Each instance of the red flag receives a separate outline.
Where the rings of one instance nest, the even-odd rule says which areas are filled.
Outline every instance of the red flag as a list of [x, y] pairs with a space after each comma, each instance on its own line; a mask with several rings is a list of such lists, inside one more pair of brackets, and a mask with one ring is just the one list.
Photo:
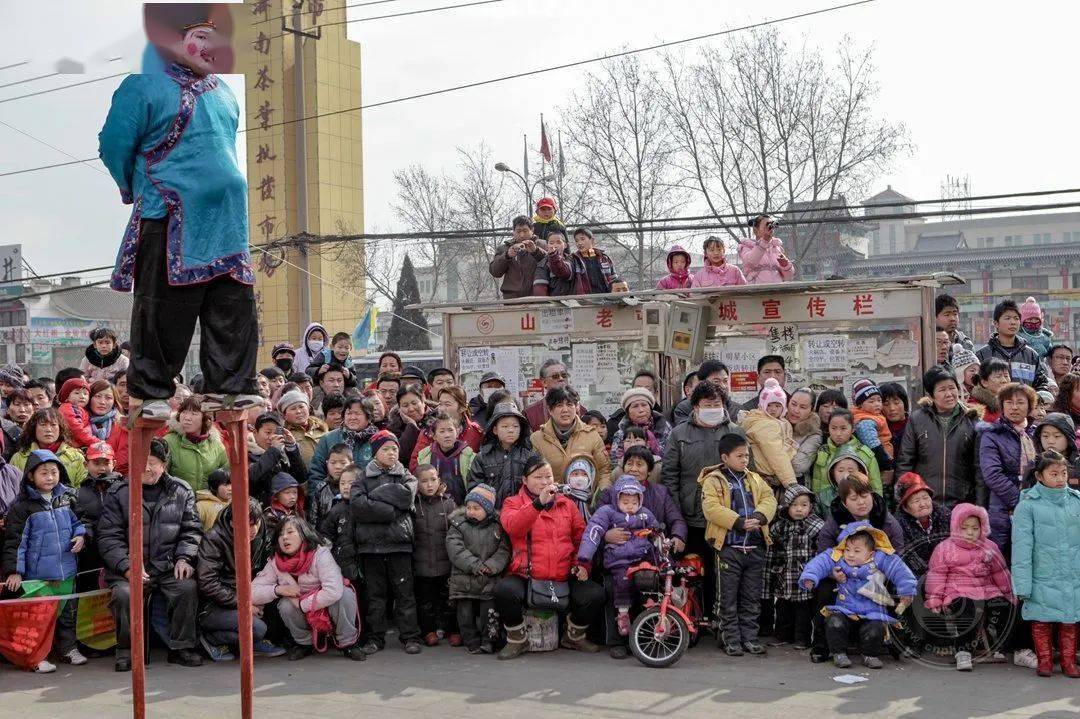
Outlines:
[[541, 115], [541, 137], [540, 152], [544, 160], [550, 164], [552, 161], [552, 155], [545, 128], [543, 118]]

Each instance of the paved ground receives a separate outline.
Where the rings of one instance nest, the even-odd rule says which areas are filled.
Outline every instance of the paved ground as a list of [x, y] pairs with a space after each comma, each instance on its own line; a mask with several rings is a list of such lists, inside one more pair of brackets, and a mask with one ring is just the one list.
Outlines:
[[[561, 651], [504, 662], [442, 646], [412, 658], [395, 646], [360, 664], [332, 654], [292, 663], [283, 658], [256, 662], [256, 717], [289, 717], [408, 719], [432, 716], [475, 719], [615, 717], [731, 717], [799, 719], [857, 715], [867, 717], [1030, 717], [1072, 719], [1080, 715], [1080, 680], [1037, 678], [1033, 671], [1004, 665], [979, 665], [971, 675], [906, 661], [872, 673], [857, 664], [852, 673], [869, 676], [870, 682], [846, 687], [831, 679], [842, 673], [828, 665], [810, 665], [804, 653], [774, 649], [768, 658], [728, 658], [704, 642], [670, 670], [649, 670], [632, 659], [618, 662], [603, 654], [590, 656]], [[113, 673], [111, 659], [99, 659], [82, 668], [63, 667], [54, 675], [38, 676], [0, 667], [0, 717], [24, 719], [108, 719], [130, 717], [129, 675]], [[225, 719], [239, 714], [237, 664], [218, 664], [190, 670], [167, 665], [157, 651], [148, 673], [149, 717]]]

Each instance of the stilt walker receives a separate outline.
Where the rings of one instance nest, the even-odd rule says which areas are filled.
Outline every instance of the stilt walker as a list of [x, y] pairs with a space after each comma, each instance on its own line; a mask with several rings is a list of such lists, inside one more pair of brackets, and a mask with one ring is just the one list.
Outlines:
[[[201, 331], [200, 360], [205, 390], [203, 411], [216, 413], [232, 436], [233, 517], [247, 517], [248, 488], [246, 452], [247, 410], [264, 405], [256, 384], [258, 328], [253, 285], [255, 280], [248, 248], [247, 183], [234, 152], [240, 110], [231, 89], [214, 74], [215, 49], [224, 47], [209, 16], [177, 28], [177, 56], [164, 72], [127, 76], [116, 92], [99, 138], [101, 159], [117, 183], [123, 202], [134, 206], [124, 232], [111, 281], [114, 290], [134, 293], [131, 323], [131, 362], [128, 373], [133, 431], [130, 436], [131, 475], [130, 490], [131, 618], [133, 712], [136, 719], [145, 717], [145, 646], [141, 478], [153, 435], [170, 415], [168, 400], [172, 396], [198, 321]], [[251, 718], [252, 658], [250, 588], [250, 539], [247, 521], [237, 521], [234, 526], [242, 681], [242, 716]]]

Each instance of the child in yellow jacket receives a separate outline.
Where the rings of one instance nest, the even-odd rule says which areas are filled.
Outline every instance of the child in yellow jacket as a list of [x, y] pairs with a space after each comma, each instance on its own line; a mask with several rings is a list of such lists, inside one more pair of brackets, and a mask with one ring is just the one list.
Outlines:
[[749, 443], [743, 435], [731, 433], [723, 436], [719, 442], [720, 465], [704, 468], [698, 480], [702, 490], [702, 509], [707, 523], [706, 538], [713, 548], [717, 569], [717, 605], [721, 628], [720, 644], [729, 656], [741, 656], [746, 652], [761, 656], [767, 651], [758, 640], [758, 621], [762, 592], [766, 548], [771, 542], [767, 526], [777, 511], [777, 502], [767, 482], [758, 474], [748, 470], [750, 456]]
[[797, 483], [792, 461], [796, 453], [791, 423], [785, 419], [787, 398], [783, 389], [775, 379], [769, 377], [760, 393], [758, 408], [740, 416], [739, 423], [748, 438], [756, 470], [770, 485], [778, 490]]

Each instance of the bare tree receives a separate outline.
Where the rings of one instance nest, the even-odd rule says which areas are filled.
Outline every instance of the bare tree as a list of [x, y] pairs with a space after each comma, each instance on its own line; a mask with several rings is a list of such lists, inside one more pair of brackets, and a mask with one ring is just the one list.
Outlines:
[[594, 213], [593, 222], [617, 221], [630, 224], [635, 230], [632, 235], [609, 235], [610, 240], [634, 257], [633, 271], [640, 287], [644, 288], [647, 269], [656, 256], [655, 236], [646, 221], [654, 218], [670, 216], [687, 202], [688, 191], [678, 184], [672, 171], [674, 158], [679, 147], [664, 108], [658, 75], [634, 55], [604, 63], [600, 72], [587, 74], [583, 90], [572, 95], [561, 111], [562, 122], [569, 132], [569, 164], [579, 170], [585, 187], [582, 205]]
[[[473, 148], [458, 148], [459, 157], [458, 174], [451, 184], [451, 195], [455, 213], [455, 229], [491, 231], [507, 225], [514, 212], [514, 203], [511, 198], [514, 188], [508, 187], [505, 175], [494, 170], [495, 163], [489, 147], [482, 142]], [[448, 241], [444, 243], [444, 254], [450, 257], [464, 296], [469, 299], [498, 298], [498, 284], [487, 268], [499, 249], [500, 240], [490, 236], [473, 239]]]
[[[841, 196], [861, 196], [870, 181], [910, 147], [905, 126], [882, 119], [877, 109], [878, 91], [870, 49], [856, 50], [849, 39], [841, 41], [835, 63], [830, 66], [815, 49], [790, 46], [774, 28], [733, 36], [725, 47], [706, 49], [689, 65], [671, 54], [664, 58], [664, 103], [678, 141], [678, 163], [684, 184], [697, 192], [712, 215], [731, 221], [733, 215], [745, 220], [762, 211], [779, 210], [793, 203], [837, 201]], [[803, 225], [807, 234], [796, 243], [792, 257], [798, 262], [809, 254], [820, 234], [820, 225]], [[729, 228], [728, 235], [738, 240], [741, 233]], [[743, 221], [732, 221], [732, 227], [745, 226]]]

